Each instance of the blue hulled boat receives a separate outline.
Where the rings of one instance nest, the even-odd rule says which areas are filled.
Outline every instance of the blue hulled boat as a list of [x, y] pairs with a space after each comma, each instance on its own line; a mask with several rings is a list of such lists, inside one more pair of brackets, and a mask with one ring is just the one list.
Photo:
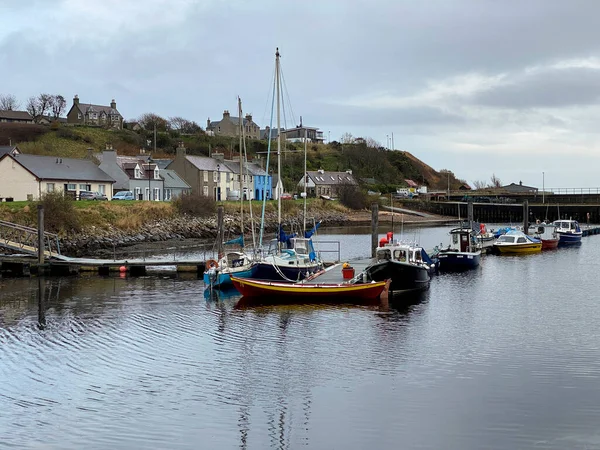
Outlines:
[[255, 276], [257, 270], [257, 266], [250, 256], [242, 251], [229, 251], [219, 261], [211, 260], [207, 261], [203, 279], [206, 286], [211, 286], [216, 288], [229, 287], [233, 287], [230, 276], [233, 275], [239, 278], [251, 278]]
[[559, 238], [559, 245], [570, 244], [576, 244], [581, 242], [582, 235], [583, 233], [577, 221], [569, 219], [570, 220], [565, 219], [561, 220], [560, 219], [553, 222], [553, 224], [556, 228], [556, 233]]
[[440, 271], [458, 271], [472, 269], [480, 265], [481, 251], [475, 243], [475, 231], [471, 228], [460, 227], [450, 230], [451, 242], [447, 248], [440, 248], [434, 256], [438, 258]]

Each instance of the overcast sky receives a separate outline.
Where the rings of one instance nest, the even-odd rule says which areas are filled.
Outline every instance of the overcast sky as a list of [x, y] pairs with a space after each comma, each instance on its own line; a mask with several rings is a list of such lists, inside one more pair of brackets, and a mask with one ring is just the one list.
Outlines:
[[207, 118], [219, 120], [225, 108], [234, 113], [238, 94], [261, 128], [269, 123], [275, 47], [279, 46], [288, 98], [287, 111], [308, 125], [318, 127], [334, 141], [345, 132], [372, 137], [384, 145], [393, 132], [395, 148], [409, 151], [437, 170], [448, 169], [470, 183], [496, 175], [502, 182], [551, 187], [600, 187], [600, 26], [600, 2], [569, 0], [429, 0], [425, 2], [394, 0], [321, 0], [317, 1], [249, 0], [3, 0], [0, 5], [3, 26], [0, 32], [0, 93], [16, 95], [23, 105], [28, 97], [42, 92], [63, 94], [70, 108], [74, 93], [84, 102], [108, 105], [113, 97], [126, 120], [146, 112], [185, 117], [205, 127]]

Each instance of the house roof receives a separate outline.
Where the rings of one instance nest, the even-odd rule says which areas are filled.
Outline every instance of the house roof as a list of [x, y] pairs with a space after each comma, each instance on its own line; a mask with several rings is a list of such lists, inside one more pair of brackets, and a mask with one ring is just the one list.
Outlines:
[[85, 104], [80, 102], [78, 105], [73, 105], [78, 107], [81, 112], [85, 114], [89, 112], [94, 112], [101, 113], [103, 112], [108, 115], [115, 114], [121, 116], [118, 110], [113, 108], [109, 106], [89, 104]]
[[25, 154], [21, 154], [14, 156], [7, 154], [1, 158], [11, 157], [26, 169], [39, 179], [50, 180], [94, 181], [103, 181], [113, 183], [115, 180], [108, 175], [97, 166], [89, 159], [62, 158], [58, 158], [51, 156], [44, 156]]
[[0, 157], [4, 155], [4, 154], [11, 153], [15, 152], [17, 154], [21, 153], [17, 146], [16, 145], [14, 146], [0, 146]]
[[17, 120], [26, 120], [33, 121], [33, 117], [26, 111], [17, 111], [7, 110], [4, 110], [0, 111], [0, 119]]
[[167, 166], [174, 160], [168, 159], [153, 159], [154, 163], [158, 166], [160, 170], [163, 170], [167, 168]]
[[[307, 171], [309, 178], [317, 185], [332, 185], [353, 184], [357, 184], [352, 174], [345, 172], [333, 172], [325, 171], [321, 173], [320, 171]], [[300, 179], [300, 184], [302, 181]]]
[[50, 115], [46, 115], [41, 118], [51, 123], [56, 121], [60, 123], [67, 123], [67, 118], [59, 117], [55, 118], [55, 117]]
[[406, 182], [409, 187], [418, 187], [418, 184], [414, 181], [410, 179], [405, 179], [404, 181]]
[[519, 184], [513, 183], [501, 187], [500, 189], [506, 190], [514, 192], [531, 192], [538, 191], [538, 188], [524, 185], [520, 182]]
[[[260, 134], [259, 136], [261, 140], [265, 140], [269, 138], [269, 128], [265, 128], [260, 130]], [[276, 128], [271, 128], [271, 139], [273, 139], [277, 138], [278, 134], [278, 129]]]
[[191, 155], [187, 155], [186, 159], [198, 169], [206, 171], [217, 171], [225, 173], [233, 173], [233, 171], [227, 167], [224, 161], [220, 161], [216, 159], [208, 157], [197, 156]]
[[[209, 128], [213, 128], [217, 126], [222, 122], [225, 120], [228, 120], [234, 124], [234, 125], [239, 126], [239, 124], [240, 118], [235, 116], [228, 116], [230, 117], [225, 117], [218, 121], [211, 121], [208, 127]], [[248, 120], [247, 118], [243, 118], [243, 124], [244, 126], [248, 124], [258, 125], [252, 120]]]
[[170, 169], [162, 169], [160, 172], [162, 177], [164, 181], [164, 188], [179, 189], [190, 189], [190, 185], [181, 178], [174, 170]]

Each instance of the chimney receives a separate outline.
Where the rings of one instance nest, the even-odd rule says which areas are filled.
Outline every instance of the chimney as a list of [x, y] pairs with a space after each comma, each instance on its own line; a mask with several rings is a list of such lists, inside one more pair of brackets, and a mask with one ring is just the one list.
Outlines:
[[519, 185], [522, 186], [522, 181], [519, 181]]
[[228, 110], [224, 110], [223, 115], [223, 119], [229, 119], [230, 115], [230, 114]]
[[352, 171], [353, 170], [350, 169], [346, 170], [347, 171], [345, 172], [349, 174], [352, 175]]
[[79, 105], [79, 99], [77, 94], [76, 93], [73, 99], [73, 104], [75, 105]]
[[114, 99], [113, 98], [110, 104], [110, 106], [111, 108], [116, 110], [116, 103]]
[[246, 118], [247, 121], [252, 122], [252, 115], [250, 114], [246, 114], [245, 118]]
[[186, 157], [186, 149], [182, 140], [178, 143], [178, 147], [176, 149], [176, 159], [185, 159]]
[[302, 128], [302, 116], [300, 116], [300, 123], [299, 128]]
[[222, 163], [224, 160], [224, 154], [222, 153], [216, 153], [215, 151], [212, 155], [212, 158], [217, 160], [218, 161]]
[[207, 118], [207, 124], [206, 129], [208, 130], [210, 127], [210, 118]]

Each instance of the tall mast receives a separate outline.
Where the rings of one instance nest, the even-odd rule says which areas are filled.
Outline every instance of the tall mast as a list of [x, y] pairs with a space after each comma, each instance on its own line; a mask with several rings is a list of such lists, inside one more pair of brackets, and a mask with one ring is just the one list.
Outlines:
[[240, 143], [239, 141], [240, 163], [240, 224], [242, 237], [244, 234], [244, 229], [243, 198], [244, 186], [242, 181], [243, 179], [243, 165], [242, 148], [244, 137], [244, 131], [242, 113], [242, 106], [241, 99], [242, 98], [238, 97], [238, 107], [239, 127]]
[[306, 232], [306, 225], [307, 203], [307, 191], [306, 187], [307, 181], [307, 130], [305, 127], [305, 135], [304, 168], [304, 213], [303, 215], [304, 219], [303, 228], [305, 234]]
[[277, 183], [278, 205], [278, 228], [277, 232], [279, 237], [281, 225], [281, 141], [280, 106], [280, 55], [277, 47], [276, 52], [276, 84], [277, 114], [277, 127], [278, 131], [277, 144], [277, 164], [278, 168], [277, 172]]

